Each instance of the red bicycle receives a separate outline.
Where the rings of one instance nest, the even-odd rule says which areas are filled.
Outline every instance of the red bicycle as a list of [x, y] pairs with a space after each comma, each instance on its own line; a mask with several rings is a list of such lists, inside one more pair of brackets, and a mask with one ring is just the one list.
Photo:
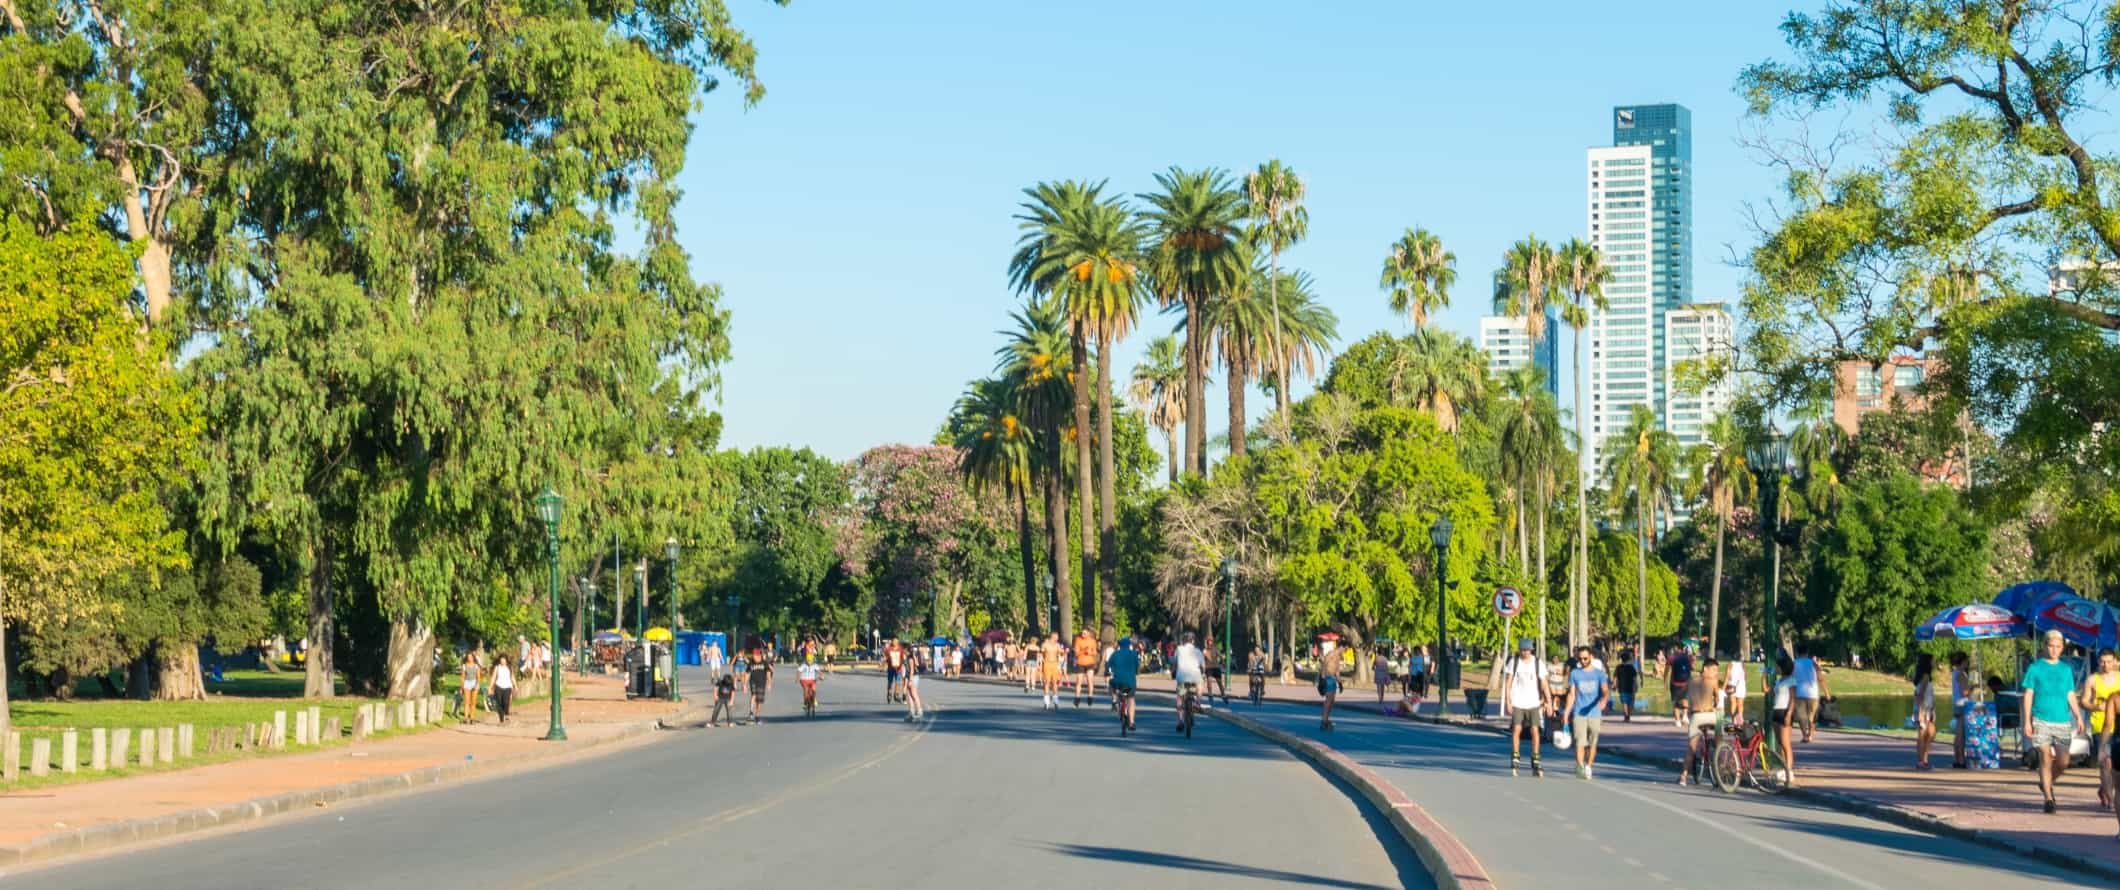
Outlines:
[[1773, 750], [1768, 734], [1758, 722], [1749, 722], [1741, 726], [1733, 724], [1724, 726], [1718, 734], [1711, 758], [1711, 774], [1717, 788], [1726, 793], [1734, 792], [1742, 784], [1749, 784], [1765, 793], [1778, 794], [1787, 788], [1788, 774], [1785, 762]]

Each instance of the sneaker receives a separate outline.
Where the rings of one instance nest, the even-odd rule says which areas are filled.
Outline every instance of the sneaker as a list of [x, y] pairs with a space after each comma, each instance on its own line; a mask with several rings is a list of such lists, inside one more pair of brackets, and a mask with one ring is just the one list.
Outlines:
[[1584, 780], [1590, 780], [1594, 779], [1594, 767], [1590, 766], [1586, 766], [1584, 769]]
[[2057, 812], [2057, 804], [2054, 799], [2050, 798], [2044, 801], [2044, 812], [2048, 814], [2052, 814]]
[[1543, 768], [1538, 759], [1534, 758], [1532, 762], [1533, 773], [1534, 777], [1543, 777]]
[[1510, 768], [1512, 777], [1520, 775], [1520, 771], [1521, 762], [1519, 758], [1511, 757]]
[[1575, 773], [1579, 779], [1587, 779], [1587, 768], [1581, 764], [1577, 764], [1575, 768]]

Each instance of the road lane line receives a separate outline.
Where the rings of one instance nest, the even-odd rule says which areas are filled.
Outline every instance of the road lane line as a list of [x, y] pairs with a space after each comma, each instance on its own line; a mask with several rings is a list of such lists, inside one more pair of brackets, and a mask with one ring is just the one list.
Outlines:
[[1607, 783], [1595, 783], [1599, 788], [1679, 815], [1750, 845], [1794, 862], [1802, 864], [1822, 873], [1866, 890], [1886, 890], [1882, 886], [1859, 878], [1839, 869], [1751, 836], [1686, 809]]

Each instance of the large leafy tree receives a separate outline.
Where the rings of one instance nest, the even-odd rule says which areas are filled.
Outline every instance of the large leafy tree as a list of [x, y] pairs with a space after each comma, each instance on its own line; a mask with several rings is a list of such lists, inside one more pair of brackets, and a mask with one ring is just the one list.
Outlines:
[[1914, 649], [1912, 631], [1918, 622], [1953, 604], [1977, 601], [1987, 589], [1988, 528], [1961, 503], [1956, 492], [1945, 486], [1924, 484], [1910, 474], [1898, 472], [1857, 483], [1819, 538], [1813, 605], [1826, 632], [1886, 670], [1906, 664]]
[[[1281, 279], [1278, 260], [1281, 252], [1307, 237], [1309, 216], [1304, 204], [1306, 185], [1293, 170], [1275, 158], [1263, 163], [1245, 178], [1251, 238], [1255, 249], [1264, 248], [1268, 258], [1266, 281], [1273, 320], [1266, 350], [1268, 354], [1284, 353], [1278, 289]], [[1262, 369], [1274, 375], [1277, 413], [1285, 420], [1289, 394], [1288, 368], [1284, 365]], [[1236, 437], [1232, 435], [1232, 449], [1237, 448]]]
[[1449, 306], [1449, 290], [1455, 281], [1455, 255], [1444, 247], [1439, 237], [1424, 229], [1408, 229], [1391, 245], [1383, 264], [1379, 285], [1388, 292], [1390, 306], [1395, 311], [1407, 314], [1416, 329], [1425, 327], [1436, 309]]
[[[1566, 299], [1561, 303], [1561, 319], [1575, 334], [1574, 362], [1576, 442], [1587, 453], [1589, 413], [1584, 395], [1584, 336], [1594, 313], [1604, 311], [1608, 305], [1602, 289], [1612, 276], [1599, 251], [1579, 239], [1572, 239], [1558, 249], [1559, 282]], [[1589, 564], [1588, 473], [1584, 468], [1598, 459], [1597, 454], [1578, 454], [1575, 477], [1576, 481], [1577, 526], [1575, 540], [1578, 557], [1570, 562], [1578, 569], [1570, 574], [1574, 584], [1571, 597], [1571, 648], [1588, 639], [1587, 580], [1579, 570]]]
[[1487, 386], [1484, 356], [1469, 339], [1447, 331], [1423, 327], [1402, 338], [1380, 332], [1354, 344], [1334, 359], [1323, 385], [1324, 390], [1342, 395], [1365, 405], [1388, 405], [1416, 407], [1432, 415], [1446, 432], [1457, 432], [1462, 417], [1482, 404]]
[[884, 608], [885, 622], [901, 631], [951, 633], [965, 629], [969, 593], [977, 593], [995, 565], [1007, 566], [1006, 509], [975, 498], [958, 473], [963, 457], [954, 447], [888, 445], [870, 449], [848, 465], [847, 478], [870, 551], [866, 560], [880, 604], [904, 601], [935, 619], [931, 628], [913, 628], [908, 623], [915, 615]]
[[839, 528], [850, 521], [854, 504], [848, 469], [808, 450], [775, 447], [725, 455], [736, 483], [733, 493], [733, 546], [708, 554], [710, 604], [736, 593], [741, 599], [735, 619], [740, 627], [756, 630], [778, 619], [795, 625], [771, 627], [786, 631], [817, 629], [845, 633], [863, 617], [847, 586], [828, 583], [844, 562]]
[[1210, 341], [1203, 316], [1209, 301], [1243, 287], [1251, 265], [1244, 227], [1247, 200], [1226, 171], [1216, 168], [1189, 171], [1174, 167], [1155, 177], [1160, 191], [1138, 196], [1148, 207], [1143, 213], [1150, 227], [1148, 266], [1153, 293], [1164, 305], [1177, 307], [1184, 313], [1186, 384], [1186, 468], [1190, 472], [1206, 475], [1205, 383]]
[[[126, 252], [92, 229], [44, 237], [19, 220], [0, 220], [0, 664], [6, 663], [6, 631], [12, 627], [28, 635], [83, 621], [107, 624], [118, 608], [101, 588], [105, 579], [122, 572], [186, 571], [182, 537], [171, 530], [159, 495], [190, 466], [186, 460], [200, 427], [195, 404], [163, 361], [165, 349], [160, 333], [142, 331], [125, 305], [135, 278]], [[5, 731], [5, 691], [0, 689], [0, 733]]]

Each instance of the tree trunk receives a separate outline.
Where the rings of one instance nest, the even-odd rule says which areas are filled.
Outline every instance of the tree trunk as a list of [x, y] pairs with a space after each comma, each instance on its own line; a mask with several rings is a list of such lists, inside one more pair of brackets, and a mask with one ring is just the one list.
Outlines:
[[1064, 477], [1061, 471], [1058, 443], [1054, 443], [1051, 453], [1054, 465], [1046, 480], [1047, 508], [1047, 526], [1049, 537], [1049, 564], [1053, 581], [1052, 596], [1057, 603], [1059, 612], [1057, 626], [1049, 627], [1049, 632], [1058, 633], [1064, 637], [1071, 637], [1073, 628], [1073, 612], [1068, 545], [1068, 527], [1066, 498], [1062, 485]]
[[1206, 353], [1202, 328], [1199, 319], [1205, 301], [1196, 297], [1185, 301], [1185, 328], [1186, 332], [1185, 355], [1187, 380], [1186, 403], [1186, 437], [1185, 462], [1187, 470], [1204, 476], [1206, 472], [1205, 392], [1205, 369]]
[[1178, 441], [1176, 437], [1179, 432], [1179, 428], [1174, 427], [1164, 430], [1166, 437], [1168, 460], [1168, 475], [1169, 483], [1174, 486], [1178, 482], [1179, 474]]
[[[1095, 431], [1090, 414], [1090, 377], [1087, 352], [1088, 346], [1086, 325], [1077, 321], [1072, 342], [1074, 412], [1076, 456], [1076, 484], [1080, 521], [1079, 529], [1081, 578], [1085, 605], [1090, 611], [1089, 624], [1097, 623], [1101, 603], [1097, 591], [1098, 550], [1091, 530], [1097, 527], [1097, 515], [1093, 501], [1093, 477], [1096, 466], [1092, 457], [1092, 440]], [[1099, 389], [1107, 385], [1100, 378]]]
[[335, 694], [334, 650], [336, 642], [332, 554], [327, 546], [313, 546], [311, 552], [311, 569], [308, 585], [309, 624], [306, 639], [304, 698], [332, 698]]
[[1282, 329], [1278, 303], [1278, 247], [1270, 251], [1269, 274], [1269, 299], [1273, 316], [1273, 337], [1270, 345], [1274, 359], [1272, 365], [1278, 367], [1279, 372], [1275, 387], [1277, 417], [1285, 422], [1288, 399], [1289, 371], [1289, 357], [1282, 347]]
[[1589, 638], [1588, 603], [1588, 563], [1587, 480], [1586, 463], [1594, 468], [1596, 453], [1589, 439], [1588, 422], [1583, 387], [1583, 361], [1582, 352], [1584, 331], [1577, 327], [1575, 339], [1575, 413], [1578, 429], [1578, 444], [1584, 451], [1576, 462], [1578, 527], [1576, 538], [1577, 554], [1576, 589], [1570, 592], [1574, 603], [1576, 626], [1570, 631], [1575, 638], [1573, 645], [1580, 645]]
[[1550, 636], [1547, 621], [1547, 603], [1550, 598], [1550, 576], [1547, 558], [1547, 521], [1550, 510], [1550, 472], [1541, 478], [1539, 487], [1540, 491], [1538, 501], [1541, 508], [1538, 515], [1537, 582], [1540, 599], [1539, 618], [1540, 656], [1543, 661], [1546, 657], [1547, 642]]
[[1027, 607], [1025, 614], [1029, 620], [1026, 633], [1034, 633], [1039, 624], [1037, 617], [1037, 574], [1034, 545], [1027, 502], [1027, 479], [1011, 484], [1015, 491], [1018, 523], [1018, 538], [1020, 561]]
[[156, 645], [157, 675], [154, 699], [168, 701], [203, 701], [206, 697], [203, 681], [203, 673], [197, 645], [193, 644]]
[[[122, 149], [116, 155], [115, 173], [121, 184], [120, 199], [129, 241], [140, 246], [140, 255], [137, 262], [150, 325], [157, 324], [165, 317], [172, 293], [171, 246], [167, 238], [152, 230], [148, 209], [142, 198], [145, 189], [127, 151]], [[156, 191], [157, 200], [168, 200], [168, 195]]]
[[1098, 379], [1097, 394], [1098, 432], [1099, 546], [1101, 605], [1099, 610], [1101, 643], [1110, 645], [1116, 642], [1116, 568], [1117, 556], [1114, 423], [1111, 383], [1111, 343], [1107, 337], [1100, 344], [1098, 355]]
[[[387, 698], [400, 700], [420, 698], [430, 694], [435, 639], [433, 628], [414, 614], [394, 618], [390, 624], [386, 657]], [[521, 665], [514, 665], [513, 670], [520, 671]]]
[[1637, 653], [1646, 653], [1646, 530], [1648, 509], [1646, 504], [1642, 504], [1637, 516], [1638, 598], [1637, 631]]
[[1518, 569], [1528, 571], [1530, 565], [1529, 538], [1529, 524], [1526, 512], [1526, 501], [1523, 490], [1523, 486], [1519, 485], [1515, 496], [1518, 552]]
[[9, 685], [13, 672], [8, 658], [6, 644], [6, 608], [8, 601], [8, 589], [5, 575], [0, 573], [0, 743], [6, 740], [11, 729], [11, 719]]
[[1247, 373], [1238, 361], [1230, 361], [1227, 366], [1230, 455], [1233, 459], [1245, 455], [1245, 413], [1244, 408]]
[[[1707, 632], [1708, 644], [1708, 651], [1712, 657], [1717, 651], [1717, 631], [1719, 624], [1720, 595], [1723, 577], [1724, 547], [1727, 521], [1725, 517], [1717, 514], [1717, 530], [1711, 590], [1711, 599]], [[1741, 662], [1744, 655], [1741, 648], [1736, 658]]]
[[154, 685], [157, 678], [157, 661], [152, 645], [149, 650], [128, 662], [126, 669], [126, 689], [127, 697], [134, 700], [145, 701], [154, 699]]

